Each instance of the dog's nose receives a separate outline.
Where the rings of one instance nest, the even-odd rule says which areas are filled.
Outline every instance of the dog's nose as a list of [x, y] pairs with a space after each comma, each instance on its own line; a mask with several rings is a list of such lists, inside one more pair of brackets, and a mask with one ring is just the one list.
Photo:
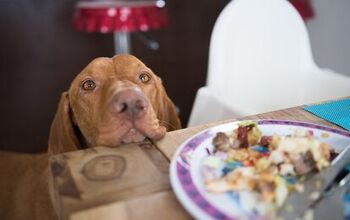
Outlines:
[[145, 114], [148, 107], [148, 103], [145, 97], [140, 89], [131, 88], [129, 89], [125, 89], [121, 91], [120, 91], [114, 96], [113, 101], [113, 105], [115, 110], [117, 114], [125, 115], [127, 117], [131, 119], [136, 119], [141, 117]]

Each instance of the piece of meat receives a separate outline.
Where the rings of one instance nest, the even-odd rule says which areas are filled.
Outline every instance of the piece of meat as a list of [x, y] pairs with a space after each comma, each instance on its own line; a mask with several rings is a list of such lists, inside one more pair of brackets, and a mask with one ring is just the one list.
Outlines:
[[227, 151], [231, 146], [229, 138], [226, 134], [222, 132], [218, 132], [214, 138], [212, 143], [215, 147], [214, 152], [219, 151]]
[[308, 151], [304, 154], [299, 155], [295, 158], [292, 158], [292, 162], [294, 166], [295, 171], [297, 175], [304, 175], [312, 171], [316, 168], [316, 164], [310, 151]]
[[240, 146], [241, 148], [245, 148], [249, 147], [248, 136], [248, 132], [252, 130], [254, 126], [255, 125], [249, 125], [245, 126], [239, 126], [237, 130], [237, 138], [240, 142]]
[[261, 146], [266, 146], [266, 147], [270, 144], [272, 140], [272, 136], [262, 136], [259, 143]]
[[332, 161], [340, 154], [338, 153], [334, 150], [334, 149], [330, 149], [330, 161]]

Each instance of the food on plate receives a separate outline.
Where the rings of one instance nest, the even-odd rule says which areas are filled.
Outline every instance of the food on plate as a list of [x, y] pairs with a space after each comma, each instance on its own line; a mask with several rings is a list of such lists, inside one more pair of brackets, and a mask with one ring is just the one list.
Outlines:
[[238, 128], [228, 132], [218, 132], [211, 143], [214, 145], [213, 151], [202, 161], [201, 168], [205, 189], [210, 192], [215, 193], [224, 193], [228, 192], [235, 193], [239, 196], [241, 205], [246, 211], [270, 218], [275, 216], [276, 210], [282, 206], [290, 191], [293, 190], [303, 191], [299, 179], [312, 172], [317, 172], [329, 166], [332, 157], [334, 153], [329, 145], [321, 141], [309, 130], [297, 130], [292, 134], [284, 136], [275, 134], [267, 136], [263, 134], [259, 128], [257, 123], [253, 121], [246, 121], [239, 124]]

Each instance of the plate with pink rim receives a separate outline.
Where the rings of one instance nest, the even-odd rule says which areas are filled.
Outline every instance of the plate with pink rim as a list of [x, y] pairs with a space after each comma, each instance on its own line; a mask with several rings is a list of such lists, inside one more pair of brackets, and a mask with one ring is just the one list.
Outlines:
[[[247, 211], [243, 207], [238, 196], [233, 193], [210, 193], [205, 189], [204, 182], [201, 172], [201, 161], [213, 151], [212, 141], [218, 131], [225, 132], [231, 131], [236, 128], [241, 121], [237, 121], [216, 126], [205, 130], [194, 135], [181, 144], [175, 153], [170, 166], [170, 175], [171, 185], [177, 198], [184, 207], [194, 218], [199, 219], [262, 219], [256, 213]], [[306, 130], [312, 132], [315, 138], [327, 143], [337, 152], [339, 152], [350, 144], [350, 132], [321, 125], [305, 122], [297, 121], [264, 119], [256, 121], [263, 135], [289, 135], [298, 130]]]

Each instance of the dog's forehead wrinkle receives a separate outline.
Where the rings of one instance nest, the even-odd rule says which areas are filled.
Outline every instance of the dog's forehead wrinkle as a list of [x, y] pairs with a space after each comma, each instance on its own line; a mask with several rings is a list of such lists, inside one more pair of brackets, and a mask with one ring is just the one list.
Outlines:
[[116, 74], [121, 74], [132, 71], [139, 71], [143, 69], [148, 69], [142, 61], [131, 55], [118, 55], [113, 58], [114, 59], [114, 63]]
[[114, 67], [113, 62], [111, 58], [99, 57], [101, 58], [97, 58], [90, 62], [79, 75], [82, 77], [86, 77], [89, 76], [94, 77], [102, 75], [111, 75], [114, 71]]
[[97, 66], [109, 66], [113, 65], [113, 62], [111, 58], [105, 57], [99, 57], [97, 58], [96, 58], [89, 63], [88, 66], [94, 67]]
[[115, 56], [111, 59], [117, 64], [122, 63], [127, 63], [142, 62], [139, 59], [132, 55], [128, 54], [119, 54]]
[[149, 72], [149, 69], [143, 66], [135, 65], [123, 65], [121, 66], [116, 66], [115, 69], [114, 75], [118, 77], [133, 77], [142, 72]]

